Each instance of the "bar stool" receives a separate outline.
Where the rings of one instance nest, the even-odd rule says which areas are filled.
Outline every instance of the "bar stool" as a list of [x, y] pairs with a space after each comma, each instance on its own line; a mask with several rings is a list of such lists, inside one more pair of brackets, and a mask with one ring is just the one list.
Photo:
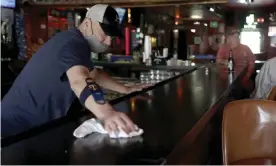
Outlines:
[[270, 92], [268, 97], [267, 100], [271, 100], [276, 101], [276, 85]]
[[223, 161], [225, 165], [231, 164], [236, 165], [264, 165], [269, 164], [276, 165], [276, 101], [260, 100], [240, 100], [229, 103], [225, 108], [223, 113], [222, 132], [222, 139]]

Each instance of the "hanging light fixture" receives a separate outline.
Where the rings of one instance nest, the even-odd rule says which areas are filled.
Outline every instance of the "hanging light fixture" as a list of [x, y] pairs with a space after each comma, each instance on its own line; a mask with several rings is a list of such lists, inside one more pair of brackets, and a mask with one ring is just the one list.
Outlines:
[[132, 19], [131, 21], [131, 10], [132, 9], [128, 8], [128, 23], [131, 23]]
[[179, 5], [176, 5], [175, 8], [175, 25], [178, 25], [179, 23], [180, 14]]

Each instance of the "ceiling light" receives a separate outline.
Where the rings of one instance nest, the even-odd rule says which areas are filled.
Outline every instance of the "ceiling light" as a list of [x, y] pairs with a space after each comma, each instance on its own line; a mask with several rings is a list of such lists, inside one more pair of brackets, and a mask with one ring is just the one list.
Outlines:
[[215, 8], [213, 8], [208, 9], [212, 12], [216, 11], [213, 9]]
[[203, 23], [205, 24], [203, 25], [207, 27], [209, 25], [207, 23]]
[[194, 19], [201, 19], [202, 17], [198, 15], [192, 15], [191, 18]]
[[247, 4], [247, 1], [245, 0], [239, 0], [238, 2], [240, 3]]
[[200, 25], [200, 22], [194, 22], [194, 25]]
[[259, 23], [263, 23], [264, 22], [264, 18], [261, 18], [261, 17], [257, 19], [258, 24]]
[[194, 9], [192, 10], [191, 10], [189, 14], [190, 18], [195, 19], [202, 19], [203, 17], [203, 10], [198, 9]]
[[191, 32], [194, 33], [197, 31], [195, 29], [191, 29]]

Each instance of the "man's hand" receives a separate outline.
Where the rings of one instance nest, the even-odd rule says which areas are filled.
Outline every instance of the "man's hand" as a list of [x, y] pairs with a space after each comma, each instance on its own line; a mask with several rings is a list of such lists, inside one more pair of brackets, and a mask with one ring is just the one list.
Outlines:
[[135, 130], [135, 126], [133, 122], [125, 113], [114, 111], [108, 111], [104, 116], [99, 119], [103, 122], [105, 130], [106, 130], [110, 133], [111, 132], [118, 132], [120, 128], [126, 132], [127, 133], [129, 133]]
[[92, 78], [95, 78], [96, 82], [102, 87], [106, 89], [107, 89], [121, 93], [128, 94], [136, 91], [140, 91], [145, 88], [149, 87], [151, 85], [145, 85], [131, 86], [127, 87], [123, 84], [118, 82], [107, 74], [107, 73], [102, 70], [98, 69], [94, 69], [90, 74]]
[[127, 87], [127, 89], [125, 93], [128, 94], [138, 91], [140, 91], [153, 85], [147, 84], [142, 84], [144, 85], [139, 85], [131, 86]]

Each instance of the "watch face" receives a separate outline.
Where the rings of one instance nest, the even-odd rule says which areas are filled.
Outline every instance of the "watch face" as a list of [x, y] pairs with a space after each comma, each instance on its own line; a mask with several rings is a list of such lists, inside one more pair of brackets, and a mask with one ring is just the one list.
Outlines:
[[95, 91], [99, 89], [99, 86], [96, 84], [90, 84], [92, 85], [88, 85], [88, 88], [93, 91]]
[[99, 85], [95, 83], [92, 79], [86, 79], [86, 83], [87, 81], [88, 86], [87, 86], [90, 91], [92, 96], [93, 96], [94, 99], [97, 104], [105, 104], [106, 102], [105, 97], [104, 99], [104, 94], [101, 89]]

